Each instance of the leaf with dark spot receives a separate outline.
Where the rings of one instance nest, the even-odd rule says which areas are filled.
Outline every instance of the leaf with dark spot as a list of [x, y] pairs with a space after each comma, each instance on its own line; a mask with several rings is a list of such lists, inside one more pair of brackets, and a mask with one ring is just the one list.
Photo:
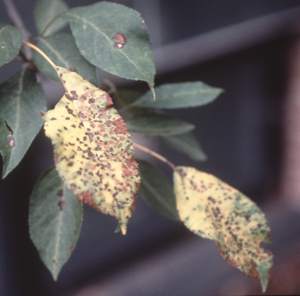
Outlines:
[[154, 85], [154, 78], [155, 70], [150, 42], [148, 32], [145, 23], [138, 12], [119, 4], [104, 1], [87, 6], [74, 8], [65, 13], [64, 16], [70, 23], [71, 29], [79, 49], [83, 56], [92, 64], [102, 69], [115, 75], [129, 79], [147, 81], [150, 85]]
[[[66, 89], [66, 94], [55, 107], [54, 110], [48, 111], [43, 117], [45, 121], [44, 127], [47, 136], [51, 138], [54, 148], [56, 167], [60, 175], [64, 180], [66, 185], [82, 200], [102, 212], [116, 217], [119, 222], [123, 234], [126, 234], [126, 226], [134, 208], [140, 181], [138, 166], [133, 157], [134, 152], [131, 139], [123, 119], [112, 106], [112, 100], [108, 94], [91, 84], [76, 73], [57, 66], [56, 69]], [[69, 110], [73, 110], [71, 118]], [[59, 129], [64, 125], [66, 129]], [[58, 119], [54, 121], [50, 119], [54, 118]]]
[[55, 281], [62, 267], [68, 260], [76, 244], [82, 223], [82, 204], [74, 194], [64, 185], [55, 168], [50, 168], [40, 179], [36, 184], [30, 198], [29, 215], [29, 222], [30, 236], [37, 249], [42, 260], [51, 273]]
[[3, 177], [6, 177], [19, 163], [25, 154], [30, 145], [40, 129], [43, 123], [40, 111], [46, 111], [45, 95], [41, 86], [36, 80], [34, 73], [30, 70], [25, 68], [7, 81], [0, 85], [0, 152], [2, 155], [4, 161], [3, 170]]
[[263, 293], [266, 289], [272, 265], [272, 254], [260, 247], [261, 243], [270, 243], [270, 230], [264, 215], [254, 202], [238, 191], [217, 178], [213, 176], [190, 167], [178, 167], [174, 174], [174, 187], [179, 215], [186, 227], [196, 234], [204, 238], [215, 240], [222, 256], [231, 264], [240, 270], [246, 275], [257, 279], [261, 282]]

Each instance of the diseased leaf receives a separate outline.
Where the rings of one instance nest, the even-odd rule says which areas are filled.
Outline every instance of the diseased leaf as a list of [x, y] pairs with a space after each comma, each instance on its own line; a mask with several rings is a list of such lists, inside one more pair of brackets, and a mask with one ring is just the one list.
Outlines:
[[9, 62], [17, 56], [22, 45], [22, 34], [21, 30], [17, 28], [4, 23], [0, 22], [0, 66], [1, 66]]
[[78, 239], [81, 227], [83, 216], [82, 204], [74, 194], [64, 185], [55, 168], [50, 168], [40, 179], [36, 184], [30, 198], [29, 215], [29, 222], [30, 236], [38, 251], [41, 259], [50, 271], [54, 279], [57, 280], [58, 275], [62, 267], [67, 261], [71, 255], [74, 249]]
[[193, 125], [188, 123], [164, 114], [150, 113], [152, 114], [142, 114], [144, 115], [129, 118], [126, 122], [127, 127], [130, 132], [137, 133], [154, 136], [167, 136], [180, 134], [188, 132], [194, 129], [196, 127]]
[[150, 206], [159, 213], [167, 218], [174, 220], [180, 220], [177, 212], [175, 196], [173, 190], [173, 188], [168, 179], [164, 174], [149, 163], [144, 160], [137, 160], [139, 166], [141, 177], [141, 184], [139, 194], [147, 203]]
[[190, 133], [179, 134], [181, 135], [169, 136], [162, 136], [158, 137], [161, 142], [168, 146], [185, 154], [195, 161], [205, 161], [207, 158], [196, 138], [192, 132], [188, 132]]
[[219, 96], [223, 91], [222, 89], [210, 86], [202, 82], [198, 81], [199, 82], [173, 83], [169, 84], [165, 84], [155, 88], [156, 100], [153, 100], [153, 95], [151, 91], [148, 92], [133, 103], [132, 102], [132, 106], [138, 107], [142, 107], [168, 109], [195, 107], [201, 106], [207, 104], [211, 102]]
[[[93, 84], [97, 86], [99, 85], [96, 73], [95, 67], [85, 60], [78, 50], [74, 39], [72, 35], [67, 33], [61, 33], [53, 36], [45, 37], [46, 38], [40, 37], [38, 40], [37, 45], [55, 64], [76, 72], [84, 78]], [[38, 53], [34, 50], [33, 57], [36, 66], [42, 73], [54, 81], [61, 82], [56, 72], [50, 64]]]
[[74, 8], [63, 15], [70, 21], [70, 25], [78, 47], [85, 58], [94, 65], [102, 69], [115, 75], [129, 79], [147, 81], [150, 85], [154, 85], [154, 78], [155, 70], [149, 37], [145, 23], [138, 12], [119, 4], [102, 1], [89, 6], [80, 7]]
[[215, 240], [222, 256], [231, 264], [242, 271], [246, 275], [258, 279], [261, 283], [263, 292], [267, 286], [273, 255], [268, 251], [264, 251], [260, 246], [261, 243], [270, 243], [270, 230], [264, 215], [254, 202], [238, 191], [212, 175], [202, 172], [190, 167], [178, 167], [174, 174], [174, 187], [179, 215], [186, 227], [196, 234], [204, 238]]
[[0, 119], [1, 123], [0, 140], [0, 151], [2, 155], [4, 163], [3, 168], [3, 178], [7, 176], [19, 163], [25, 154], [30, 145], [40, 129], [43, 123], [40, 113], [46, 110], [45, 99], [45, 95], [41, 86], [36, 81], [35, 74], [30, 70], [25, 68], [7, 81], [0, 85]]
[[44, 126], [46, 134], [53, 141], [56, 167], [60, 176], [64, 179], [66, 184], [79, 198], [102, 212], [116, 217], [119, 222], [123, 234], [126, 234], [126, 225], [134, 209], [140, 180], [138, 168], [133, 156], [134, 153], [132, 143], [124, 122], [122, 118], [113, 107], [111, 99], [108, 94], [91, 84], [75, 73], [57, 66], [57, 71], [66, 89], [66, 93], [53, 110], [47, 112], [44, 117], [45, 122]]
[[[34, 12], [34, 15], [36, 27], [40, 36], [43, 32], [43, 37], [51, 35], [62, 29], [68, 22], [60, 17], [58, 19], [54, 20], [55, 17], [69, 9], [65, 2], [61, 0], [39, 0], [36, 4]], [[51, 25], [50, 23], [52, 20], [53, 22]], [[48, 24], [50, 24], [49, 26], [47, 27]]]

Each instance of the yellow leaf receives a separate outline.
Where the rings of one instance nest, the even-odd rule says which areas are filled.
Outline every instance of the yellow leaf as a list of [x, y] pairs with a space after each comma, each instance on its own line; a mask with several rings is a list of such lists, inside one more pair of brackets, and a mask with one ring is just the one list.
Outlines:
[[254, 202], [237, 190], [212, 175], [202, 172], [190, 167], [177, 167], [174, 176], [174, 187], [179, 215], [186, 227], [196, 234], [204, 238], [215, 240], [222, 256], [227, 261], [248, 276], [258, 279], [261, 283], [264, 292], [267, 286], [273, 255], [268, 251], [264, 251], [260, 246], [261, 242], [270, 243], [270, 230], [264, 215]]
[[66, 89], [66, 93], [53, 110], [48, 111], [43, 117], [45, 121], [44, 127], [46, 135], [51, 138], [54, 146], [54, 156], [57, 170], [67, 186], [82, 200], [104, 213], [114, 216], [118, 219], [122, 233], [126, 234], [126, 226], [134, 208], [140, 181], [138, 166], [134, 159], [132, 142], [128, 133], [123, 119], [113, 107], [111, 98], [108, 94], [90, 83], [77, 74], [61, 67], [56, 66], [56, 70]]

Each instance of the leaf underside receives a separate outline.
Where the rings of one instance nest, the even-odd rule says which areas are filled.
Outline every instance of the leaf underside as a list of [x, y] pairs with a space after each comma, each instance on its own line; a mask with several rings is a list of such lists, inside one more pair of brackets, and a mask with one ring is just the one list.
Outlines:
[[9, 62], [17, 56], [22, 45], [22, 34], [21, 30], [15, 27], [8, 25], [4, 23], [0, 22], [0, 66], [1, 66]]
[[142, 134], [152, 136], [167, 136], [176, 135], [188, 132], [194, 129], [196, 127], [191, 124], [164, 114], [148, 113], [150, 114], [143, 113], [143, 114], [129, 118], [126, 122], [127, 127], [130, 132]]
[[123, 119], [113, 107], [111, 99], [108, 94], [94, 86], [77, 74], [66, 69], [57, 66], [56, 69], [67, 91], [66, 93], [53, 110], [47, 112], [44, 117], [45, 122], [44, 127], [47, 136], [51, 138], [54, 146], [54, 154], [56, 166], [60, 176], [64, 179], [66, 184], [79, 198], [102, 212], [116, 217], [124, 235], [126, 231], [126, 225], [134, 209], [140, 180], [138, 168], [133, 156], [133, 147]]
[[141, 184], [139, 194], [152, 208], [162, 215], [169, 219], [174, 220], [180, 220], [177, 212], [175, 196], [173, 190], [173, 188], [168, 179], [164, 174], [149, 163], [144, 160], [137, 160], [139, 166], [141, 177]]
[[129, 79], [147, 81], [150, 85], [154, 85], [154, 78], [155, 70], [149, 36], [145, 23], [138, 12], [119, 4], [102, 1], [88, 6], [74, 8], [63, 14], [70, 22], [71, 29], [77, 45], [83, 56], [92, 64], [106, 71], [118, 76]]
[[215, 177], [190, 167], [177, 167], [174, 178], [175, 193], [179, 215], [186, 227], [196, 234], [204, 238], [215, 240], [222, 256], [231, 264], [242, 271], [246, 275], [258, 279], [261, 283], [263, 292], [267, 286], [273, 255], [268, 251], [264, 251], [260, 246], [261, 243], [270, 243], [270, 230], [264, 215], [254, 202], [238, 191]]
[[0, 123], [1, 127], [0, 136], [0, 151], [3, 157], [4, 162], [3, 169], [3, 177], [6, 177], [19, 163], [25, 154], [33, 140], [42, 126], [44, 124], [40, 113], [46, 111], [45, 96], [41, 85], [36, 82], [35, 74], [31, 70], [24, 68], [22, 70], [0, 86]]
[[55, 168], [52, 168], [45, 173], [36, 184], [30, 199], [29, 214], [29, 220], [30, 236], [37, 249], [42, 260], [50, 271], [54, 279], [56, 280], [61, 269], [71, 255], [77, 242], [81, 228], [83, 212], [82, 208], [82, 204], [74, 194], [64, 185]]
[[207, 158], [206, 154], [203, 151], [197, 139], [192, 132], [188, 132], [190, 133], [186, 133], [172, 136], [160, 136], [158, 137], [161, 142], [169, 147], [185, 154], [195, 161], [205, 161]]
[[211, 102], [217, 98], [223, 91], [222, 89], [210, 86], [200, 81], [195, 82], [177, 83], [165, 84], [155, 88], [156, 100], [153, 100], [153, 95], [151, 91], [148, 92], [133, 103], [132, 102], [131, 106], [138, 107], [155, 108], [164, 109], [171, 109], [193, 107], [197, 107], [202, 106]]

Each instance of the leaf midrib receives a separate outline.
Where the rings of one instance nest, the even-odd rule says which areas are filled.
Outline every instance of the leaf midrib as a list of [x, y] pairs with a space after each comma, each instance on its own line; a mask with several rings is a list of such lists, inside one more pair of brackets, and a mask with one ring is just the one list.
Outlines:
[[53, 54], [55, 54], [57, 58], [58, 58], [60, 62], [64, 64], [65, 68], [68, 68], [69, 66], [69, 65], [65, 60], [60, 54], [60, 53], [55, 50], [44, 38], [39, 38], [39, 42], [40, 41], [47, 47], [51, 50]]

